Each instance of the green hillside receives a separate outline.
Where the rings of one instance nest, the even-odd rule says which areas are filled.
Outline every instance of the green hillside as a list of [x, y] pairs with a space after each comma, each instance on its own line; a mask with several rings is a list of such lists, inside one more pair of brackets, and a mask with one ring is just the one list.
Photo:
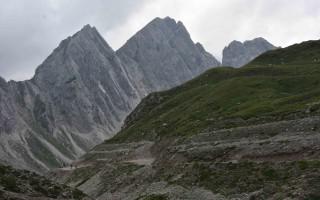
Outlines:
[[128, 118], [124, 129], [108, 142], [137, 141], [143, 139], [153, 140], [163, 136], [183, 136], [192, 135], [210, 130], [240, 126], [284, 119], [294, 119], [311, 115], [315, 115], [320, 107], [320, 41], [310, 41], [285, 48], [267, 52], [239, 70], [229, 67], [222, 67], [211, 69], [197, 78], [169, 91], [154, 93], [145, 98], [135, 111]]

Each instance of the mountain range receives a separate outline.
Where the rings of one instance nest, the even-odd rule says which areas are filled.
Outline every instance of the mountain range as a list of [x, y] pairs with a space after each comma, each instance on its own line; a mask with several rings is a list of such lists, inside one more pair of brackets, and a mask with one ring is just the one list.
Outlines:
[[143, 97], [152, 92], [171, 88], [191, 79], [212, 67], [221, 65], [212, 55], [205, 51], [201, 44], [192, 42], [189, 34], [183, 24], [168, 17], [163, 19], [156, 18], [134, 36], [122, 47], [117, 52], [112, 49], [94, 27], [87, 25], [74, 35], [62, 41], [52, 53], [36, 70], [34, 77], [30, 80], [17, 82], [13, 81], [8, 82], [0, 78], [0, 152], [1, 162], [16, 167], [43, 172], [55, 167], [63, 166], [80, 156], [97, 144], [110, 137], [119, 130], [126, 116], [130, 113]]

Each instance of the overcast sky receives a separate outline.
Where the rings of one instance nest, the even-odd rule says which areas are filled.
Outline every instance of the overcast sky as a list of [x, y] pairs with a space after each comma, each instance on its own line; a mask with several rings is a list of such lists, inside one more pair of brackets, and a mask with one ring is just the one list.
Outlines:
[[62, 0], [0, 0], [1, 4], [0, 9], [0, 75], [8, 80], [24, 80], [32, 77], [35, 69], [52, 51], [59, 43], [63, 39], [79, 30], [86, 24], [90, 24], [96, 27], [110, 45], [116, 50], [130, 37], [155, 17], [161, 17], [170, 16], [183, 22], [189, 31], [194, 41], [202, 43], [206, 49], [219, 59], [221, 59], [221, 51], [231, 40], [238, 40], [242, 41], [262, 36], [277, 46], [287, 46], [301, 41], [320, 38], [320, 0], [314, 0], [184, 0]]

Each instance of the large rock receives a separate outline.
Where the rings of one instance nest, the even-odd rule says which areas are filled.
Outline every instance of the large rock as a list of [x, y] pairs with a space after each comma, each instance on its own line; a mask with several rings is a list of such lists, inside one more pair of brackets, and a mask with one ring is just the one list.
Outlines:
[[125, 118], [145, 95], [151, 92], [170, 88], [188, 80], [209, 68], [220, 64], [198, 44], [194, 44], [181, 22], [177, 23], [171, 18], [161, 19], [157, 18], [148, 25], [132, 38], [118, 52], [114, 52], [100, 35], [95, 28], [88, 25], [74, 35], [62, 41], [49, 57], [38, 67], [34, 76], [31, 80], [19, 82], [12, 81], [8, 82], [0, 78], [0, 162], [12, 165], [16, 167], [42, 172], [52, 168], [64, 165], [77, 158], [95, 145], [110, 137], [119, 130]]
[[248, 63], [258, 56], [265, 52], [277, 48], [263, 38], [257, 38], [255, 39], [246, 41], [242, 43], [238, 41], [232, 41], [228, 46], [224, 48], [223, 53], [222, 65], [227, 66], [240, 67]]

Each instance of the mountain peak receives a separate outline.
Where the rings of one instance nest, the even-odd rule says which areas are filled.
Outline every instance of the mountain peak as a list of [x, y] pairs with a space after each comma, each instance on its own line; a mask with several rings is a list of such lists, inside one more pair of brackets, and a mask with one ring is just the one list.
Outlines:
[[123, 49], [128, 45], [132, 43], [142, 42], [144, 43], [148, 42], [151, 46], [151, 43], [157, 43], [155, 44], [164, 43], [168, 43], [169, 41], [178, 40], [184, 40], [188, 42], [188, 43], [192, 42], [193, 43], [191, 40], [190, 35], [186, 28], [181, 21], [177, 21], [171, 17], [167, 17], [163, 18], [157, 17], [150, 22], [133, 36], [133, 37], [128, 40], [126, 44], [117, 51], [123, 51], [120, 49]]
[[[258, 37], [252, 40], [253, 41], [266, 42], [268, 42], [265, 38], [261, 37]], [[250, 41], [250, 40], [249, 39], [249, 41]]]
[[7, 84], [6, 80], [0, 76], [0, 89], [2, 86], [2, 88], [6, 86]]
[[0, 82], [6, 82], [6, 80], [0, 76]]
[[[139, 85], [142, 81], [148, 85], [147, 91], [157, 91], [171, 88], [171, 87], [176, 86], [196, 76], [210, 68], [221, 64], [199, 44], [195, 44], [192, 40], [188, 32], [183, 23], [174, 19], [169, 17], [163, 18], [156, 18], [139, 31], [131, 38], [127, 42], [124, 46], [119, 49], [117, 53], [122, 59], [132, 65], [130, 74], [140, 74], [145, 73], [147, 78], [143, 77], [135, 84]], [[134, 69], [137, 71], [132, 71]]]
[[171, 21], [173, 21], [171, 20], [176, 21], [175, 19], [170, 17], [171, 16], [166, 16], [166, 17], [162, 19], [164, 20]]
[[[189, 34], [187, 30], [181, 21], [177, 21], [174, 19], [170, 17], [160, 18], [158, 17], [154, 19], [149, 23], [142, 29], [136, 34], [141, 35], [141, 34], [145, 35], [154, 32], [161, 32], [167, 37], [169, 37], [177, 33], [181, 34], [182, 37], [183, 35], [189, 37]], [[155, 37], [159, 36], [157, 35], [153, 36]]]
[[240, 67], [248, 63], [258, 56], [265, 52], [269, 50], [275, 49], [275, 46], [274, 46], [265, 39], [261, 37], [256, 38], [251, 40], [247, 40], [242, 43], [242, 42], [235, 40], [231, 42], [228, 46], [224, 48], [223, 52], [223, 56], [222, 65], [227, 66]]
[[251, 40], [247, 40], [242, 43], [245, 45], [260, 44], [264, 45], [273, 46], [273, 45], [264, 38], [262, 37], [259, 37], [255, 38]]
[[[233, 40], [228, 46], [228, 47], [233, 46], [238, 46], [243, 45], [243, 43], [237, 40]], [[227, 48], [226, 46], [225, 48]]]
[[87, 51], [96, 52], [107, 52], [110, 54], [114, 54], [113, 50], [107, 43], [94, 26], [88, 24], [84, 26], [83, 27], [83, 28], [71, 36], [70, 36], [63, 40], [61, 42], [58, 46], [53, 52], [44, 62], [50, 61], [52, 58], [62, 54], [65, 59], [68, 56], [77, 56], [81, 50], [82, 53]]
[[91, 24], [86, 24], [86, 26], [85, 24], [81, 30], [89, 30], [94, 28], [96, 27], [89, 25]]
[[150, 22], [149, 24], [164, 24], [171, 25], [169, 24], [174, 25], [178, 24], [177, 23], [176, 20], [168, 16], [164, 18], [157, 17]]
[[88, 25], [85, 25], [76, 33], [71, 37], [74, 37], [78, 35], [84, 35], [95, 34], [95, 35], [99, 34], [99, 33], [95, 27], [90, 25], [91, 24], [86, 24]]
[[102, 37], [95, 27], [88, 24], [84, 26], [80, 29], [80, 30], [70, 37], [70, 38], [74, 39], [78, 39], [78, 38], [82, 39], [86, 38], [87, 39], [93, 39], [98, 37]]
[[[91, 69], [99, 67], [98, 66], [86, 62], [94, 60], [99, 60], [102, 56], [103, 58], [110, 57], [114, 57], [115, 53], [113, 50], [99, 33], [96, 28], [86, 24], [83, 28], [73, 35], [69, 37], [62, 41], [59, 45], [37, 69], [34, 78], [38, 80], [39, 79], [44, 79], [39, 82], [50, 82], [52, 84], [62, 77], [61, 73], [62, 74], [71, 76], [76, 73], [80, 70], [82, 71], [86, 68]], [[55, 76], [53, 77], [53, 73]]]

